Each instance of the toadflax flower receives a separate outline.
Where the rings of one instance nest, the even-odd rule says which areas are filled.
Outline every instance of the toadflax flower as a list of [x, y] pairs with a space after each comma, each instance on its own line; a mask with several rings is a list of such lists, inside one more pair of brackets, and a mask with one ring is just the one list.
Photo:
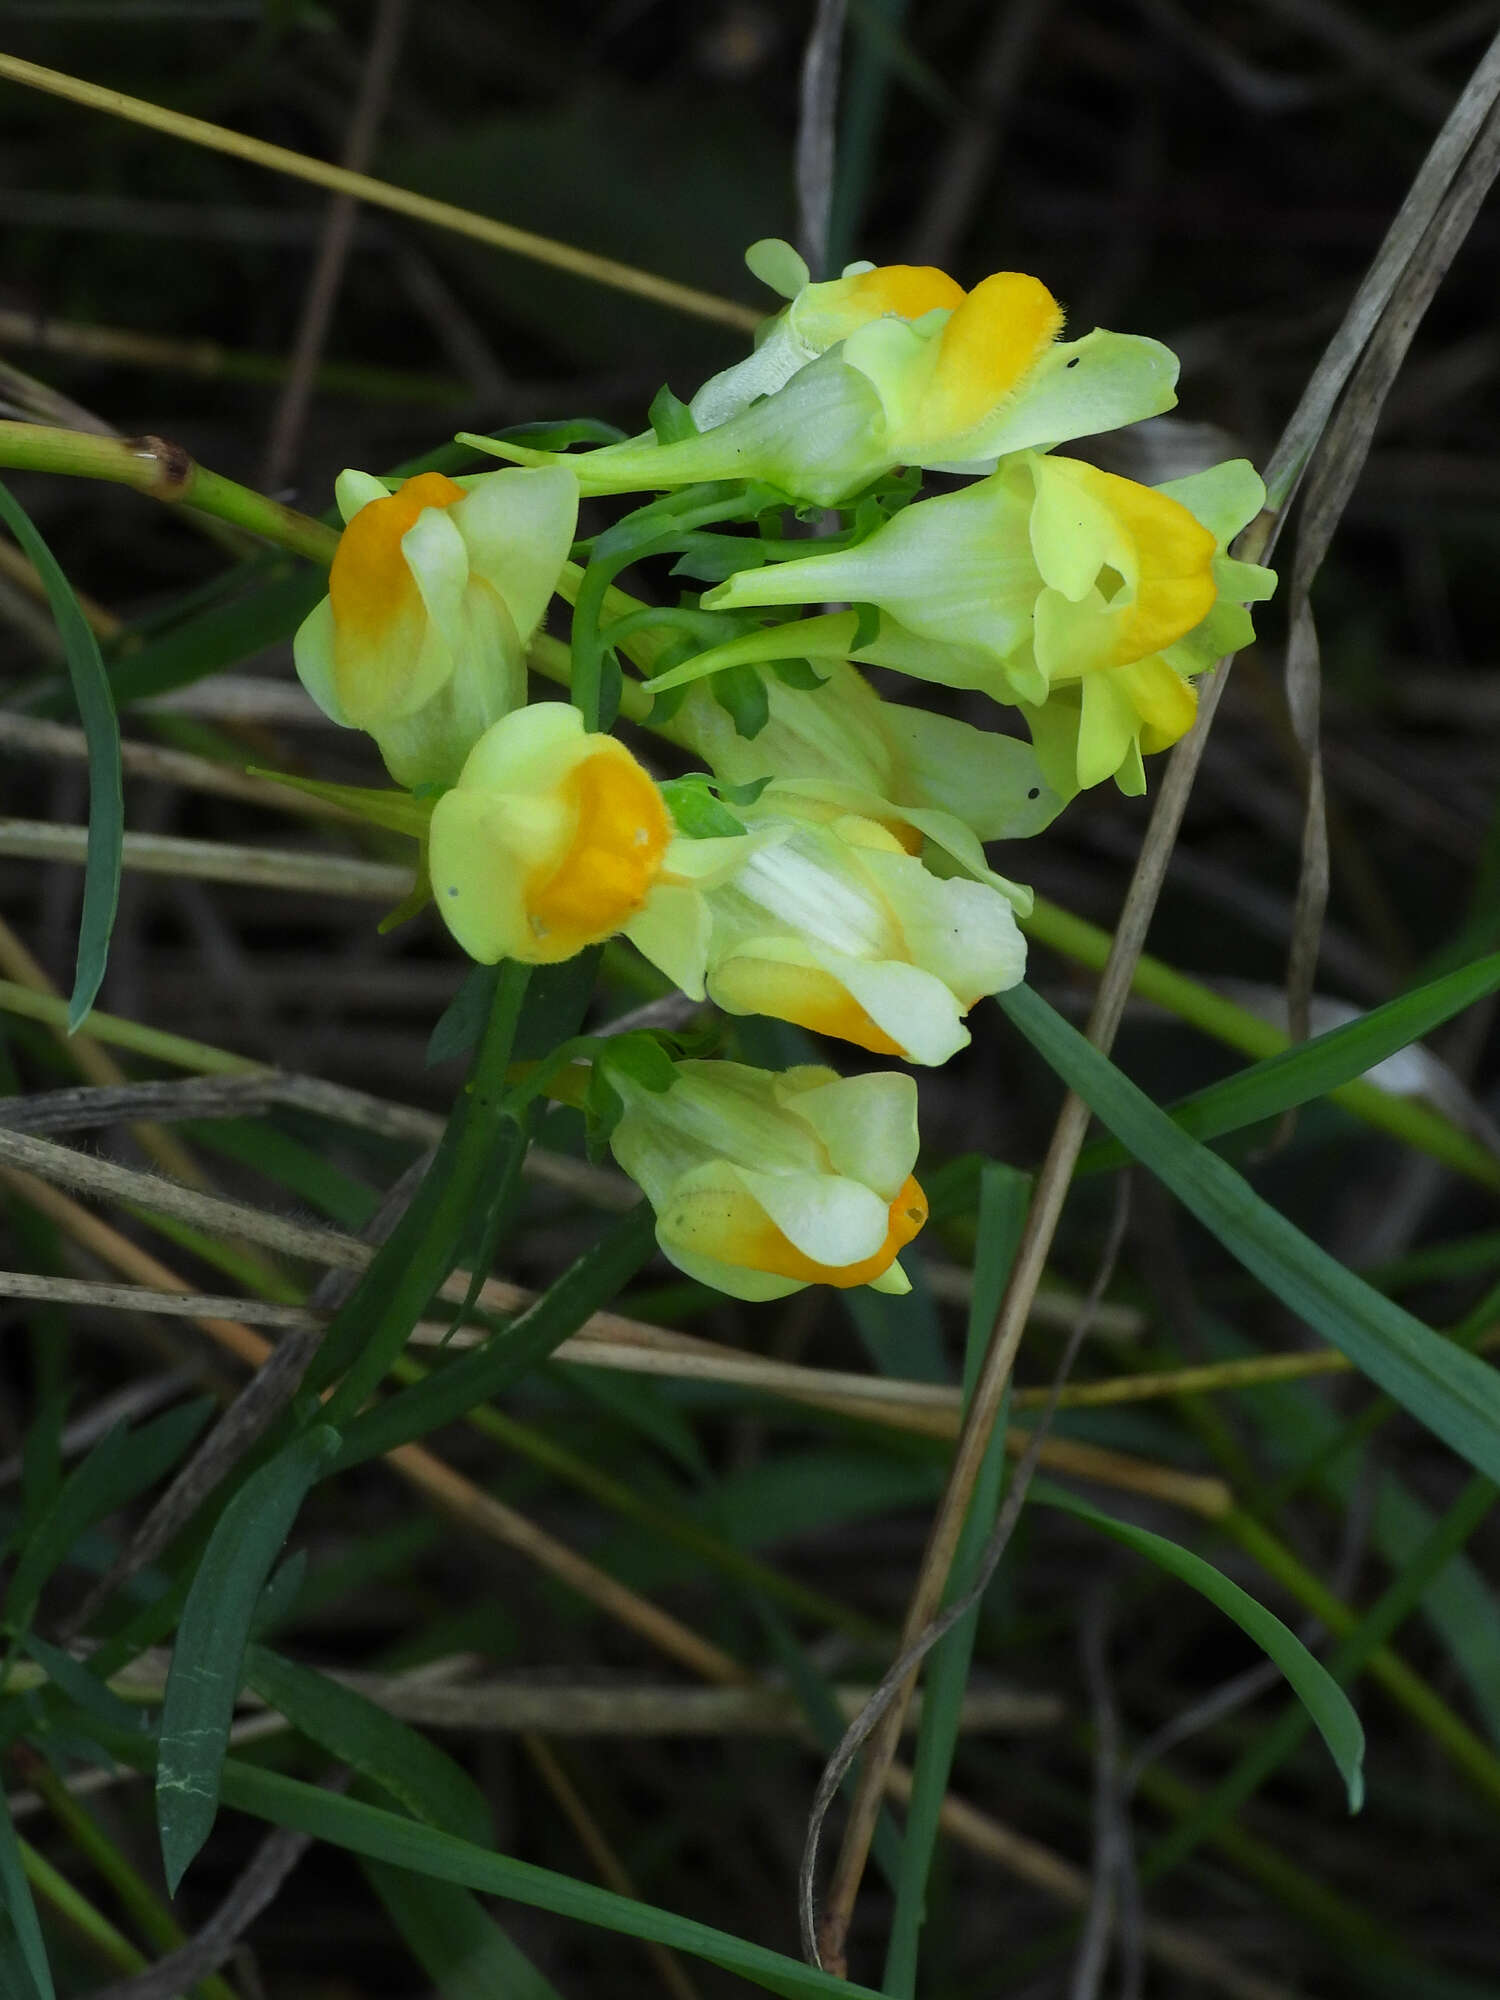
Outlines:
[[985, 870], [981, 851], [972, 860], [983, 880], [933, 874], [883, 820], [771, 784], [742, 814], [749, 842], [733, 871], [689, 885], [659, 884], [625, 928], [630, 941], [691, 998], [709, 997], [728, 1014], [766, 1014], [886, 1055], [939, 1065], [970, 1040], [962, 1018], [980, 997], [1016, 985], [1024, 972], [1025, 948], [1013, 905], [1029, 909], [1029, 895]]
[[780, 1075], [726, 1061], [682, 1061], [668, 1090], [658, 1091], [611, 1073], [626, 1109], [609, 1140], [615, 1159], [642, 1188], [657, 1214], [657, 1242], [670, 1261], [688, 1275], [742, 1300], [774, 1300], [816, 1282], [844, 1288], [865, 1284], [892, 1294], [911, 1290], [896, 1257], [927, 1221], [927, 1201], [912, 1173], [917, 1154], [917, 1092], [912, 1078], [892, 1072], [843, 1078], [820, 1066], [797, 1067]]
[[481, 964], [507, 957], [532, 964], [560, 962], [622, 930], [658, 885], [679, 886], [726, 872], [750, 844], [744, 839], [696, 841], [675, 839], [672, 821], [658, 787], [625, 746], [611, 736], [587, 732], [578, 711], [564, 703], [536, 703], [492, 724], [471, 750], [454, 786], [435, 802], [428, 837], [428, 867], [437, 908], [461, 947]]
[[845, 658], [819, 656], [816, 668], [822, 686], [790, 685], [771, 669], [750, 663], [776, 655], [777, 627], [726, 644], [693, 663], [697, 669], [746, 665], [765, 689], [767, 722], [752, 738], [743, 735], [707, 685], [694, 686], [666, 727], [667, 734], [699, 755], [722, 781], [736, 787], [774, 778], [787, 790], [830, 800], [853, 795], [885, 803], [873, 816], [891, 818], [890, 808], [922, 832], [938, 813], [957, 821], [981, 841], [1026, 838], [1042, 830], [1062, 807], [1032, 747], [1014, 737], [882, 698]]
[[[1027, 451], [1008, 458], [994, 474], [960, 491], [909, 506], [854, 548], [738, 572], [704, 596], [705, 607], [727, 609], [843, 598], [873, 605], [882, 613], [878, 634], [855, 657], [1024, 705], [1050, 782], [1063, 796], [1118, 773], [1123, 789], [1143, 790], [1140, 754], [1175, 742], [1192, 723], [1196, 698], [1187, 677], [1254, 636], [1244, 604], [1270, 595], [1274, 574], [1225, 556], [1226, 542], [1263, 504], [1263, 485], [1247, 462], [1237, 460], [1153, 489], [1074, 460]], [[778, 626], [774, 642], [786, 654], [816, 647], [830, 620]], [[1057, 727], [1035, 719], [1070, 686], [1059, 705]], [[853, 615], [844, 613], [838, 638], [854, 640]]]
[[451, 782], [484, 729], [526, 700], [525, 643], [542, 619], [575, 533], [579, 492], [571, 470], [562, 467], [495, 472], [454, 480], [437, 473], [418, 474], [393, 493], [371, 475], [346, 469], [335, 488], [345, 527], [330, 571], [330, 591], [305, 620], [293, 641], [296, 670], [315, 702], [335, 723], [364, 729], [374, 737], [392, 777], [406, 786]]
[[[898, 465], [987, 471], [999, 455], [1096, 433], [1166, 411], [1175, 403], [1176, 358], [1154, 339], [1096, 330], [1078, 341], [1060, 342], [1063, 311], [1041, 281], [1020, 272], [994, 273], [967, 294], [941, 272], [926, 267], [851, 265], [839, 280], [801, 287], [750, 358], [704, 385], [689, 406], [700, 433], [663, 444], [649, 435], [567, 457], [586, 493], [611, 493], [729, 479], [758, 480], [797, 500], [834, 506]], [[555, 462], [549, 454], [474, 436], [474, 446], [535, 466]]]

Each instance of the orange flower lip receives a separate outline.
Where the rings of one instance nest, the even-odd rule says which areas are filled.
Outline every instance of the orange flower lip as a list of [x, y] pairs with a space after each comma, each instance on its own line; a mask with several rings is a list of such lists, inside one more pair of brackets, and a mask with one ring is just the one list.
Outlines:
[[342, 534], [330, 571], [329, 592], [335, 623], [349, 635], [373, 641], [408, 606], [417, 587], [401, 552], [400, 542], [422, 512], [431, 507], [448, 508], [465, 497], [464, 489], [443, 475], [431, 472], [414, 476], [387, 499], [371, 501], [359, 510]]
[[661, 866], [673, 830], [658, 788], [633, 760], [610, 750], [585, 758], [570, 775], [566, 785], [578, 814], [573, 838], [563, 858], [529, 886], [526, 901], [532, 933], [552, 950], [566, 945], [568, 954], [615, 933], [641, 908]]

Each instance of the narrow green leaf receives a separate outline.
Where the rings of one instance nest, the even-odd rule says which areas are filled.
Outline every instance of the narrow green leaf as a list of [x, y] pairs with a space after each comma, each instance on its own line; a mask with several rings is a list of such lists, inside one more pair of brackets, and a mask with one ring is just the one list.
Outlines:
[[241, 1676], [246, 1640], [262, 1588], [308, 1490], [339, 1446], [337, 1432], [321, 1425], [298, 1438], [248, 1478], [217, 1521], [189, 1591], [179, 1626], [161, 1714], [156, 1791], [158, 1824], [168, 1888], [174, 1895], [184, 1872], [207, 1838], [217, 1811], [220, 1773]]
[[[886, 1993], [908, 2000], [916, 1991], [919, 1936], [924, 1917], [927, 1884], [958, 1737], [962, 1705], [981, 1609], [977, 1604], [932, 1651], [924, 1676], [924, 1699], [884, 1981]], [[966, 1401], [973, 1392], [1018, 1245], [1030, 1197], [1031, 1177], [995, 1161], [981, 1168], [974, 1281], [968, 1319], [964, 1387]], [[973, 1587], [1003, 1493], [1008, 1390], [973, 1491], [951, 1570], [944, 1604], [954, 1602]]]
[[[1338, 1683], [1352, 1680], [1396, 1631], [1430, 1584], [1481, 1523], [1494, 1504], [1497, 1488], [1486, 1478], [1474, 1478], [1369, 1610], [1341, 1639], [1330, 1660], [1328, 1672]], [[1143, 1879], [1152, 1880], [1177, 1864], [1244, 1804], [1295, 1747], [1305, 1731], [1308, 1717], [1294, 1707], [1258, 1735], [1228, 1774], [1150, 1851], [1143, 1865]]]
[[323, 1674], [256, 1645], [247, 1651], [245, 1676], [250, 1686], [302, 1733], [385, 1790], [397, 1804], [416, 1817], [483, 1847], [492, 1844], [493, 1830], [489, 1809], [479, 1789], [454, 1761], [414, 1729], [390, 1715], [365, 1696]]
[[140, 1712], [111, 1691], [84, 1662], [42, 1641], [33, 1634], [27, 1634], [24, 1648], [47, 1674], [54, 1687], [84, 1715], [92, 1720], [106, 1723], [110, 1728], [145, 1732], [145, 1723]]
[[86, 1529], [128, 1503], [176, 1464], [203, 1426], [214, 1405], [206, 1396], [170, 1411], [131, 1431], [122, 1426], [110, 1432], [69, 1475], [42, 1519], [31, 1530], [17, 1562], [4, 1602], [3, 1625], [14, 1633], [26, 1628], [45, 1583]]
[[558, 1992], [466, 1889], [366, 1859], [362, 1866], [385, 1908], [413, 1954], [445, 2000], [560, 2000]]
[[[1199, 1091], [1167, 1108], [1171, 1120], [1196, 1139], [1208, 1140], [1265, 1120], [1341, 1087], [1417, 1041], [1468, 1006], [1500, 988], [1500, 953], [1495, 953], [1388, 1002], [1359, 1018], [1254, 1064], [1226, 1080]], [[1120, 1164], [1130, 1156], [1118, 1142], [1102, 1141], [1087, 1147], [1078, 1162], [1078, 1174], [1091, 1173]]]
[[481, 1893], [499, 1896], [621, 1934], [654, 1941], [705, 1960], [789, 2000], [879, 2000], [872, 1989], [839, 1979], [770, 1950], [695, 1921], [535, 1865], [485, 1850], [395, 1814], [229, 1758], [222, 1769], [222, 1793], [226, 1803], [277, 1824], [298, 1830], [361, 1855]]
[[502, 965], [488, 1022], [472, 1074], [456, 1100], [441, 1143], [413, 1200], [334, 1318], [306, 1377], [312, 1390], [344, 1376], [324, 1408], [327, 1422], [337, 1425], [356, 1414], [374, 1394], [416, 1322], [456, 1263], [472, 1215], [481, 1201], [486, 1184], [505, 1177], [505, 1161], [527, 1138], [508, 1113], [505, 1080], [530, 968], [508, 961]]
[[1255, 1277], [1413, 1415], [1480, 1471], [1500, 1480], [1500, 1377], [1480, 1359], [1450, 1343], [1344, 1268], [1259, 1197], [1227, 1163], [1187, 1135], [1033, 991], [1021, 986], [1000, 997], [1001, 1008], [1064, 1081]]
[[1350, 1811], [1358, 1811], [1363, 1801], [1364, 1732], [1348, 1699], [1336, 1681], [1288, 1627], [1211, 1564], [1166, 1537], [1103, 1513], [1073, 1494], [1039, 1480], [1032, 1487], [1031, 1499], [1074, 1515], [1147, 1558], [1199, 1592], [1238, 1624], [1280, 1669], [1318, 1729], [1346, 1785]]
[[8, 1918], [17, 1952], [31, 1991], [24, 1996], [18, 1992], [14, 2000], [55, 2000], [55, 1991], [44, 1941], [7, 1802], [0, 1789], [0, 1911]]
[[350, 1420], [336, 1468], [342, 1471], [462, 1417], [467, 1410], [498, 1395], [545, 1359], [595, 1311], [606, 1305], [655, 1250], [654, 1215], [644, 1201], [625, 1216], [504, 1331], [431, 1373], [427, 1378]]
[[74, 987], [69, 1001], [68, 1032], [74, 1034], [91, 1008], [103, 980], [119, 892], [123, 844], [123, 785], [119, 730], [114, 700], [96, 639], [65, 576], [42, 537], [6, 487], [0, 483], [0, 515], [40, 575], [60, 635], [76, 704], [86, 737], [89, 784], [89, 832]]

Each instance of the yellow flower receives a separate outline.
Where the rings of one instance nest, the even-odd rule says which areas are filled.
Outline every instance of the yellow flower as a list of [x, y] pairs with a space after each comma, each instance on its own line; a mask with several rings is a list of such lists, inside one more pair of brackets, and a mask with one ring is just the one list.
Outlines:
[[643, 905], [660, 873], [672, 838], [671, 821], [657, 786], [622, 744], [607, 735], [586, 733], [577, 711], [562, 703], [540, 703], [515, 712], [491, 726], [470, 752], [455, 786], [435, 803], [429, 837], [429, 866], [436, 903], [451, 932], [469, 955], [484, 964], [507, 957], [530, 963], [556, 963], [618, 932]]
[[776, 626], [728, 643], [692, 663], [699, 672], [739, 665], [756, 674], [765, 690], [768, 721], [752, 738], [743, 735], [707, 685], [694, 685], [666, 727], [666, 733], [705, 760], [719, 779], [734, 787], [774, 778], [785, 792], [835, 802], [865, 799], [872, 816], [928, 832], [939, 814], [964, 826], [980, 841], [1026, 838], [1043, 829], [1062, 807], [1031, 747], [1014, 737], [882, 698], [845, 657], [818, 654], [815, 670], [822, 686], [793, 685], [756, 661], [785, 657]]
[[[1176, 358], [1157, 341], [1096, 330], [1079, 341], [1061, 343], [1062, 309], [1039, 279], [1018, 272], [994, 273], [967, 294], [943, 273], [926, 267], [853, 265], [839, 281], [801, 287], [750, 358], [705, 384], [689, 406], [700, 433], [661, 445], [650, 435], [567, 457], [585, 493], [610, 493], [727, 479], [759, 480], [798, 500], [834, 506], [897, 465], [986, 471], [1001, 454], [1099, 432], [1169, 409], [1175, 401]], [[538, 466], [554, 459], [517, 445], [469, 437], [474, 447]], [[783, 284], [804, 275], [777, 256]]]
[[729, 1062], [678, 1062], [670, 1089], [656, 1092], [614, 1071], [610, 1078], [627, 1107], [609, 1141], [617, 1162], [642, 1188], [657, 1213], [657, 1239], [666, 1257], [688, 1275], [742, 1300], [774, 1300], [814, 1283], [903, 1293], [911, 1288], [896, 1258], [927, 1220], [927, 1201], [912, 1172], [918, 1152], [914, 1080], [894, 1072], [841, 1079], [832, 1070], [806, 1065], [780, 1075]]
[[310, 695], [333, 721], [372, 734], [393, 777], [404, 785], [451, 782], [483, 730], [525, 701], [525, 644], [543, 616], [575, 534], [578, 494], [571, 470], [560, 467], [490, 473], [454, 480], [437, 473], [418, 474], [393, 493], [372, 476], [346, 469], [335, 488], [346, 523], [331, 569], [329, 593], [305, 620], [294, 641], [295, 666]]
[[[1254, 636], [1244, 604], [1270, 595], [1275, 575], [1225, 556], [1227, 541], [1263, 504], [1263, 486], [1244, 460], [1153, 489], [1074, 460], [1027, 451], [1009, 457], [993, 475], [957, 492], [909, 506], [854, 548], [738, 572], [703, 597], [707, 609], [729, 609], [843, 599], [873, 605], [882, 614], [875, 638], [858, 645], [854, 614], [778, 625], [771, 641], [781, 657], [840, 645], [857, 659], [1020, 704], [1029, 718], [1048, 781], [1064, 797], [1114, 774], [1126, 790], [1144, 789], [1139, 756], [1177, 740], [1192, 723], [1196, 699], [1187, 678]], [[705, 668], [690, 660], [657, 684], [692, 678]], [[1071, 762], [1061, 748], [1060, 729], [1074, 733]]]
[[[938, 1065], [970, 1040], [962, 1019], [978, 998], [1018, 983], [1024, 972], [1025, 944], [1015, 920], [1015, 904], [1029, 909], [1029, 895], [988, 872], [976, 843], [960, 858], [983, 879], [943, 878], [929, 870], [883, 819], [771, 784], [750, 807], [737, 808], [749, 832], [746, 847], [731, 871], [684, 886], [660, 883], [625, 930], [636, 947], [690, 997], [709, 997], [728, 1014], [766, 1014], [886, 1055]], [[906, 816], [885, 808], [898, 827]]]

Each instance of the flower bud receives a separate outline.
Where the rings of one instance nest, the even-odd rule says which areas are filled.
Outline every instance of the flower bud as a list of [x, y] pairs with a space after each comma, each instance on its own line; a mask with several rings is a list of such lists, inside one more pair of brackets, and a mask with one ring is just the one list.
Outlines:
[[367, 730], [375, 739], [391, 775], [402, 785], [451, 782], [485, 728], [525, 702], [525, 645], [543, 616], [575, 534], [578, 494], [572, 471], [560, 466], [535, 470], [495, 472], [454, 480], [437, 473], [418, 474], [393, 493], [371, 475], [345, 470], [335, 488], [346, 523], [331, 569], [329, 594], [310, 613], [293, 641], [296, 669], [310, 695], [334, 722]]
[[616, 1072], [610, 1078], [627, 1107], [609, 1141], [618, 1164], [640, 1185], [657, 1213], [657, 1242], [670, 1261], [687, 1275], [739, 1299], [781, 1298], [812, 1283], [904, 1293], [911, 1287], [895, 1258], [927, 1221], [927, 1201], [912, 1173], [918, 1151], [916, 1086], [910, 1077], [890, 1072], [842, 1079], [829, 1069], [805, 1065], [780, 1075], [724, 1061], [683, 1061], [667, 1091], [654, 1091]]

